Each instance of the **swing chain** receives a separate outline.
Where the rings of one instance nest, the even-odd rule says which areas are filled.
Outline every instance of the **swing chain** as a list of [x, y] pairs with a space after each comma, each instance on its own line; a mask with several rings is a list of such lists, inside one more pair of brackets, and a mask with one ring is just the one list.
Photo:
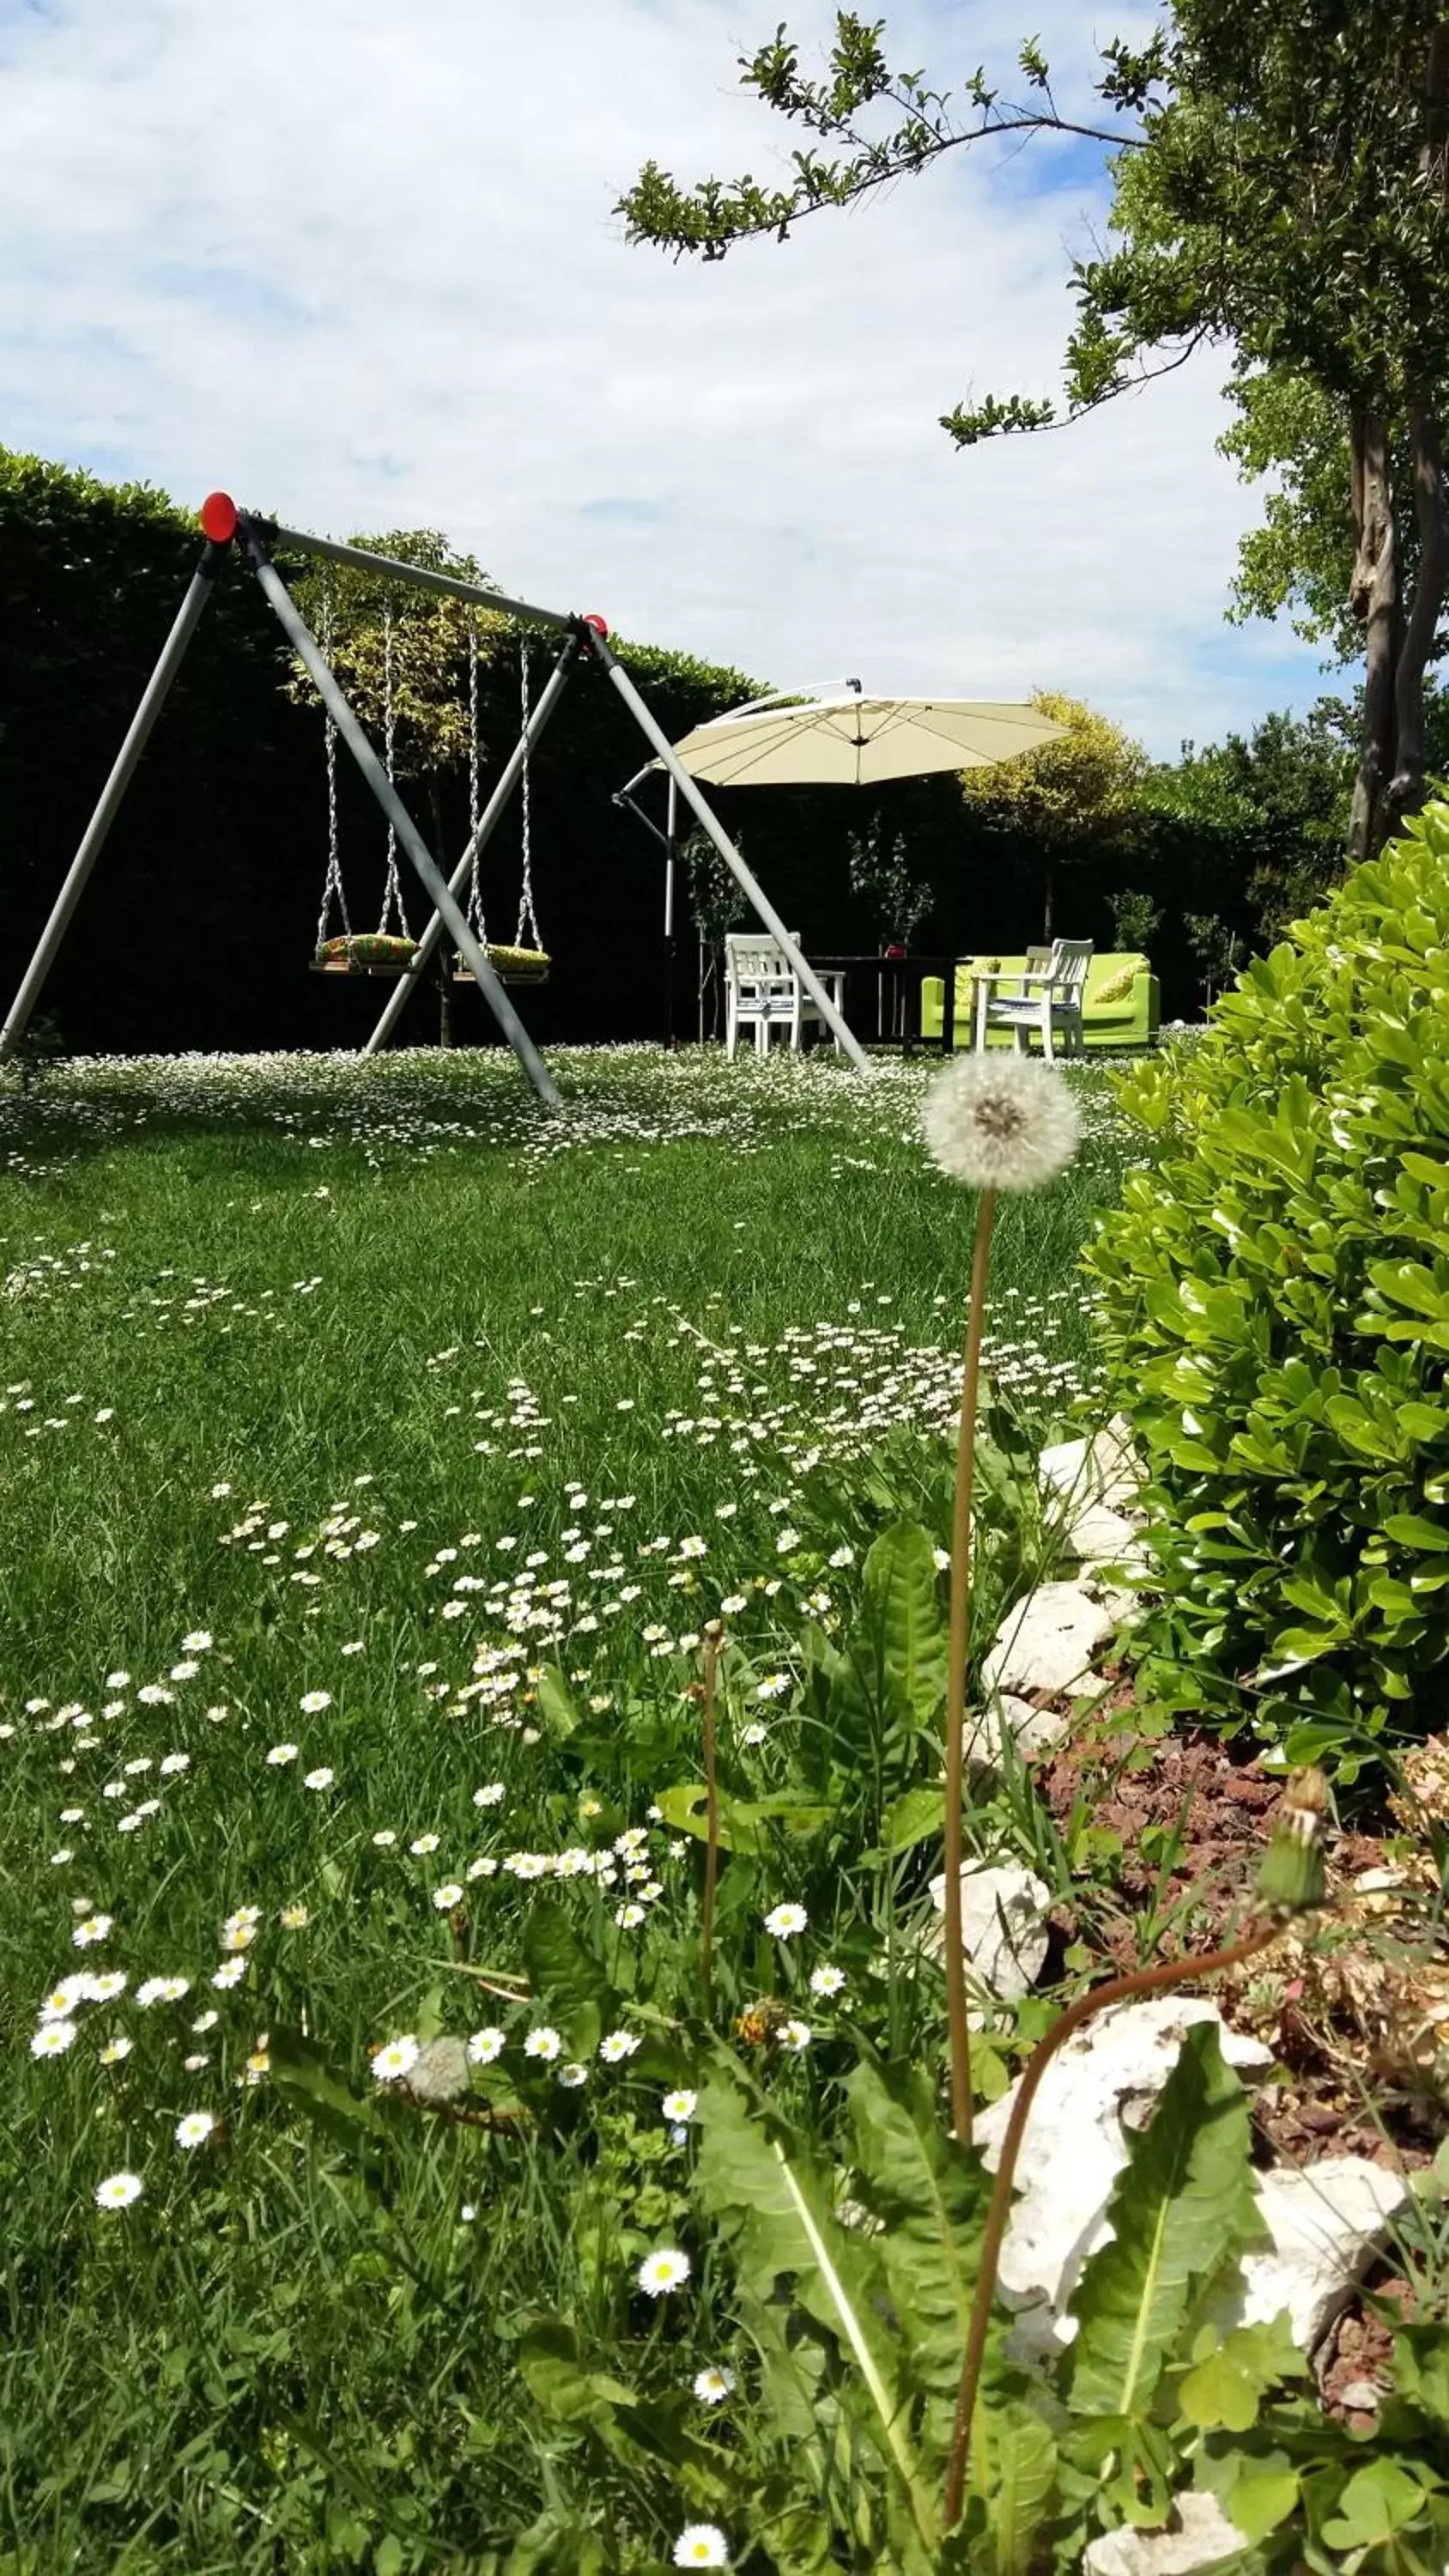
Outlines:
[[515, 945], [521, 949], [528, 945], [539, 952], [543, 946], [535, 911], [532, 878], [531, 815], [531, 754], [528, 642], [526, 631], [520, 628], [520, 694], [523, 755], [521, 789], [522, 884]]
[[[389, 599], [384, 609], [384, 722], [386, 771], [389, 783], [394, 784], [394, 751], [395, 729], [392, 605]], [[394, 824], [389, 816], [388, 828], [387, 867], [383, 906], [378, 928], [379, 937], [388, 934], [394, 907], [397, 915], [397, 935], [405, 939], [409, 934], [403, 903], [397, 860], [397, 842]]]
[[[325, 753], [328, 821], [328, 862], [317, 926], [316, 947], [319, 957], [330, 932], [331, 913], [335, 901], [346, 937], [352, 936], [340, 863], [340, 842], [337, 791], [337, 730], [329, 711], [325, 713]], [[321, 629], [323, 655], [330, 665], [333, 627], [333, 604], [330, 578], [324, 581]]]

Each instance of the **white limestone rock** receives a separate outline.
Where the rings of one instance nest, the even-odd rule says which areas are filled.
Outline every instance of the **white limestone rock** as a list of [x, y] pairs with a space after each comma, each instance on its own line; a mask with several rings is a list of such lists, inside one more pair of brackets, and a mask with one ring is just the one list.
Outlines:
[[1087, 2546], [1082, 2563], [1090, 2576], [1192, 2576], [1193, 2571], [1213, 2566], [1247, 2546], [1243, 2533], [1227, 2518], [1216, 2496], [1190, 2489], [1174, 2499], [1175, 2530], [1155, 2533], [1126, 2528], [1103, 2534]]
[[1089, 1680], [1093, 1655], [1109, 1640], [1117, 1624], [1123, 1595], [1095, 1601], [1080, 1583], [1060, 1582], [1043, 1585], [1025, 1601], [1013, 1606], [1004, 1619], [983, 1666], [982, 1685], [987, 1695], [1039, 1693], [1053, 1697]]
[[1215, 2308], [1214, 2319], [1225, 2327], [1269, 2322], [1286, 2308], [1294, 2343], [1311, 2355], [1382, 2244], [1394, 2217], [1411, 2196], [1406, 2180], [1362, 2156], [1324, 2158], [1301, 2169], [1274, 2167], [1257, 2178], [1257, 2194], [1273, 2247], [1243, 2256], [1240, 2281]]
[[1102, 1502], [1090, 1500], [1071, 1517], [1066, 1534], [1073, 1552], [1082, 1564], [1107, 1565], [1120, 1572], [1124, 1582], [1144, 1580], [1148, 1570], [1148, 1560], [1135, 1526], [1119, 1512]]
[[[1052, 1901], [1050, 1889], [1028, 1869], [1016, 1864], [985, 1866], [968, 1863], [961, 1868], [962, 1946], [974, 1979], [1001, 2002], [1015, 2002], [1030, 1991], [1044, 1963], [1049, 1942], [1046, 1915]], [[943, 1872], [931, 1881], [930, 1894], [937, 1913], [944, 1915], [946, 1878]]]
[[1071, 1716], [1067, 1710], [1043, 1708], [1010, 1693], [1003, 1693], [982, 1712], [967, 1718], [964, 1740], [964, 1758], [971, 1771], [986, 1774], [1001, 1769], [1004, 1743], [1009, 1737], [1021, 1759], [1035, 1759], [1054, 1751], [1071, 1729]]
[[[1077, 2329], [1065, 2311], [1087, 2258], [1110, 2234], [1104, 2213], [1115, 2181], [1129, 2154], [1131, 2130], [1145, 2127], [1189, 2028], [1202, 2021], [1216, 2022], [1225, 2059], [1245, 2076], [1266, 2070], [1273, 2060], [1267, 2047], [1224, 2026], [1216, 2007], [1204, 1998], [1172, 1993], [1112, 2008], [1069, 2040], [1048, 2067], [1036, 2098], [1016, 2176], [1019, 2192], [1002, 2246], [999, 2294], [1018, 2314], [1006, 2346], [1011, 2357], [1029, 2366], [1069, 2343]], [[995, 2170], [1016, 2087], [977, 2117], [975, 2131], [988, 2170]]]
[[1119, 1511], [1131, 1506], [1141, 1483], [1141, 1471], [1133, 1448], [1130, 1426], [1119, 1413], [1089, 1442], [1083, 1437], [1050, 1446], [1040, 1454], [1039, 1469], [1042, 1481], [1079, 1499], [1097, 1501]]

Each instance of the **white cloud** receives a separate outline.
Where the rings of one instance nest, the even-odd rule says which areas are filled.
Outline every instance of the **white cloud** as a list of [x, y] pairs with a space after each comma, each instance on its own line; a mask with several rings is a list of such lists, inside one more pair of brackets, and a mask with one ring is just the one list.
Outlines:
[[[1050, 390], [1070, 310], [1067, 263], [1106, 200], [1083, 159], [956, 157], [877, 203], [805, 223], [788, 249], [754, 244], [707, 271], [625, 246], [610, 204], [650, 154], [684, 176], [768, 169], [784, 138], [769, 115], [734, 90], [734, 58], [775, 21], [747, 0], [473, 0], [255, 0], [243, 11], [173, 0], [51, 0], [6, 17], [0, 0], [0, 78], [7, 107], [0, 221], [11, 250], [0, 287], [10, 443], [163, 484], [185, 501], [220, 483], [254, 506], [320, 529], [435, 523], [475, 551], [510, 591], [560, 607], [600, 607], [618, 629], [792, 683], [859, 673], [870, 687], [1012, 696], [1040, 683], [1085, 692], [1163, 752], [1320, 686], [1315, 662], [1285, 635], [1229, 637], [1219, 619], [1251, 501], [1213, 451], [1223, 362], [1209, 360], [1076, 430], [957, 456], [936, 419], [971, 388]], [[995, 49], [985, 16], [925, 0], [896, 21], [899, 53], [952, 77]], [[1090, 62], [1067, 0], [1032, 17], [1082, 85]]]

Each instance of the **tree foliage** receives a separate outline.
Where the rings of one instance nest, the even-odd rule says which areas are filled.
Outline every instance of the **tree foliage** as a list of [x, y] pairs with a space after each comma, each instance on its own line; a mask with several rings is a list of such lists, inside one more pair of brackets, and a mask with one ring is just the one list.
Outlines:
[[1039, 852], [1046, 871], [1046, 936], [1051, 936], [1055, 877], [1062, 863], [1089, 859], [1113, 843], [1124, 846], [1130, 834], [1147, 765], [1145, 753], [1123, 730], [1079, 700], [1059, 692], [1036, 691], [1030, 704], [1067, 729], [1064, 736], [1000, 764], [962, 772], [960, 784], [965, 806], [1029, 841]]
[[1108, 45], [1095, 83], [1107, 123], [1086, 125], [1057, 109], [1049, 68], [1034, 40], [1018, 52], [1024, 99], [1015, 105], [978, 70], [955, 98], [920, 74], [891, 68], [879, 23], [839, 10], [825, 79], [809, 79], [784, 28], [743, 65], [746, 87], [816, 139], [794, 152], [790, 182], [771, 191], [750, 180], [682, 189], [653, 162], [619, 204], [631, 238], [715, 258], [747, 234], [786, 236], [799, 218], [923, 169], [943, 152], [1008, 134], [1086, 134], [1114, 152], [1109, 240], [1072, 266], [1077, 318], [1064, 351], [1062, 404], [1019, 390], [957, 407], [943, 423], [963, 448], [1000, 433], [1038, 432], [1090, 411], [1211, 344], [1230, 350], [1242, 415], [1232, 451], [1249, 474], [1279, 467], [1286, 478], [1244, 563], [1239, 605], [1290, 606], [1342, 637], [1335, 592], [1347, 560], [1349, 613], [1367, 660], [1359, 768], [1350, 820], [1350, 848], [1362, 858], [1424, 793], [1423, 684], [1449, 586], [1449, 496], [1441, 451], [1449, 375], [1449, 25], [1436, 0], [1171, 0], [1169, 18], [1142, 49]]

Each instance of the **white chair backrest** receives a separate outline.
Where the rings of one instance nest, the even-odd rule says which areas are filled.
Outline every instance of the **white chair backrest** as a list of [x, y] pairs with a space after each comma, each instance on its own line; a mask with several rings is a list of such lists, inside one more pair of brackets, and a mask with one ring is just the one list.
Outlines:
[[728, 933], [725, 940], [727, 976], [731, 982], [746, 984], [792, 980], [793, 971], [780, 945], [766, 933]]
[[1053, 943], [1049, 970], [1053, 984], [1053, 1001], [1080, 1006], [1088, 968], [1094, 952], [1094, 943], [1058, 940]]

